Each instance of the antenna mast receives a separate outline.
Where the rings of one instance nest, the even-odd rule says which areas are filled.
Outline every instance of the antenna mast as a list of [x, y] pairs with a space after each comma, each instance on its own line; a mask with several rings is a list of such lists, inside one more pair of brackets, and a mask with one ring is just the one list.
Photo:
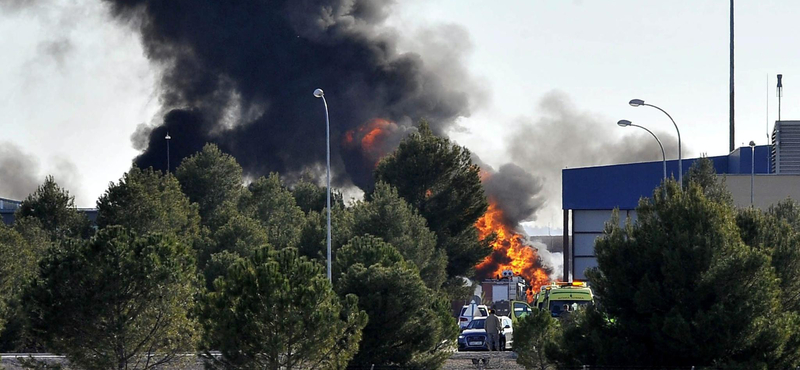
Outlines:
[[730, 0], [730, 69], [729, 84], [730, 90], [729, 111], [730, 129], [729, 152], [733, 152], [734, 148], [735, 125], [734, 122], [734, 0]]
[[781, 99], [783, 94], [782, 87], [783, 89], [782, 82], [782, 74], [778, 74], [777, 77], [777, 89], [776, 93], [778, 100], [778, 121], [781, 121]]

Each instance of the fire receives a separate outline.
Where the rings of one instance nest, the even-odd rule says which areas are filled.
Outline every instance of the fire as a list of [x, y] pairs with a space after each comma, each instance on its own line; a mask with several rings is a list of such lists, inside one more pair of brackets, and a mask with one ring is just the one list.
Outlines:
[[344, 145], [351, 148], [358, 148], [365, 158], [372, 162], [376, 167], [379, 160], [385, 155], [386, 143], [392, 133], [397, 130], [397, 125], [393, 122], [380, 118], [376, 118], [355, 129], [347, 131], [344, 136]]
[[493, 245], [493, 252], [476, 266], [480, 278], [488, 278], [500, 276], [504, 270], [512, 270], [515, 275], [522, 276], [531, 285], [531, 289], [527, 292], [529, 302], [533, 300], [533, 295], [541, 286], [550, 284], [550, 279], [545, 269], [540, 266], [537, 250], [530, 246], [526, 245], [524, 237], [503, 222], [503, 212], [490, 198], [490, 205], [486, 212], [476, 223], [480, 238], [484, 239], [493, 232], [497, 235]]

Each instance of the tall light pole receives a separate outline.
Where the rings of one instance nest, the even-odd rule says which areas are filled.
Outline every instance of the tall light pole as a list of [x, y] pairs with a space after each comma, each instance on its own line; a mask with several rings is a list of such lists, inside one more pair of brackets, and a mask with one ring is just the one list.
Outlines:
[[679, 173], [678, 180], [681, 187], [683, 186], [682, 179], [682, 160], [681, 137], [680, 132], [677, 125], [672, 117], [664, 110], [657, 106], [645, 103], [642, 99], [633, 99], [629, 101], [630, 105], [634, 107], [643, 106], [647, 106], [655, 108], [659, 110], [669, 117], [675, 127], [677, 132], [678, 142], [678, 155]]
[[750, 141], [749, 145], [751, 148], [751, 189], [750, 199], [751, 207], [753, 207], [754, 203], [754, 151], [755, 145], [756, 145], [754, 141]]
[[324, 104], [326, 120], [327, 144], [327, 277], [332, 283], [331, 258], [331, 205], [330, 170], [330, 129], [328, 107], [323, 90], [318, 88], [313, 93], [315, 97], [322, 98]]
[[171, 137], [168, 132], [167, 135], [166, 134], [165, 139], [167, 143], [167, 173], [170, 173], [170, 143]]
[[[646, 131], [652, 135], [658, 143], [662, 153], [663, 173], [663, 177], [665, 183], [667, 179], [666, 160], [665, 152], [661, 142], [658, 138], [653, 132], [646, 128], [642, 126], [631, 123], [631, 121], [627, 120], [621, 120], [616, 123], [621, 127], [626, 127], [631, 126], [640, 128]], [[664, 193], [665, 199], [667, 194], [666, 187], [664, 187]]]

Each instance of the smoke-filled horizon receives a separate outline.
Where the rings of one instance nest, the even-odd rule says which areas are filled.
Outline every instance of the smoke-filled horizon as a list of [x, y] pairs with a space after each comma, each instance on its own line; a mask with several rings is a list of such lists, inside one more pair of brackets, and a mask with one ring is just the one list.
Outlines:
[[[561, 199], [561, 170], [565, 168], [662, 160], [661, 152], [655, 140], [647, 133], [640, 129], [631, 127], [625, 128], [618, 127], [614, 122], [591, 112], [581, 111], [565, 92], [551, 91], [538, 102], [537, 118], [521, 117], [515, 121], [516, 128], [508, 131], [507, 140], [507, 159], [522, 170], [535, 175], [542, 185], [538, 187], [531, 199], [535, 198], [543, 201], [533, 202], [536, 206], [530, 216], [519, 221], [533, 221], [537, 214], [560, 221], [562, 215], [544, 214], [560, 212], [561, 205], [551, 203]], [[648, 125], [661, 140], [668, 158], [676, 158], [677, 148], [677, 138], [670, 132], [671, 126], [661, 129]], [[628, 136], [618, 137], [614, 132], [627, 129]], [[691, 151], [684, 144], [683, 153]], [[514, 204], [525, 204], [515, 199]], [[531, 181], [526, 183], [531, 187], [535, 187]], [[552, 226], [558, 228], [562, 227], [559, 223]]]
[[[322, 101], [311, 94], [317, 88], [323, 88], [330, 108], [331, 144], [335, 185], [346, 186], [352, 183], [363, 189], [371, 186], [374, 162], [360, 145], [343, 145], [347, 132], [354, 133], [360, 141], [359, 128], [377, 119], [387, 120], [400, 127], [393, 131], [403, 135], [420, 119], [428, 119], [435, 133], [444, 134], [457, 118], [470, 115], [471, 97], [466, 92], [471, 80], [460, 65], [459, 54], [447, 47], [425, 49], [429, 53], [445, 53], [430, 56], [398, 51], [399, 32], [383, 25], [393, 6], [393, 1], [344, 0], [258, 1], [221, 2], [212, 0], [192, 1], [103, 0], [111, 4], [115, 18], [139, 27], [147, 57], [163, 71], [159, 85], [163, 119], [156, 127], [141, 126], [131, 139], [143, 152], [135, 161], [139, 166], [166, 169], [166, 133], [173, 138], [170, 144], [171, 167], [177, 166], [181, 159], [197, 151], [207, 142], [213, 142], [236, 157], [248, 175], [261, 175], [274, 171], [291, 176], [325, 161], [325, 116]], [[382, 137], [373, 150], [386, 153], [400, 138]], [[449, 74], [436, 73], [436, 61], [445, 56], [452, 67]], [[448, 38], [445, 34], [437, 40], [446, 46]]]
[[[482, 106], [490, 95], [463, 64], [470, 47], [469, 33], [461, 25], [434, 25], [408, 32], [384, 25], [394, 8], [391, 1], [310, 0], [264, 4], [253, 0], [234, 4], [212, 1], [174, 1], [170, 2], [103, 0], [108, 13], [120, 24], [139, 33], [145, 54], [160, 77], [155, 93], [162, 109], [150, 124], [142, 124], [131, 137], [134, 147], [142, 151], [135, 163], [165, 170], [167, 145], [164, 138], [169, 131], [172, 169], [207, 142], [215, 142], [238, 159], [250, 179], [275, 170], [290, 181], [305, 174], [324, 175], [325, 137], [323, 103], [310, 94], [317, 86], [325, 89], [331, 112], [334, 185], [343, 189], [370, 188], [372, 168], [380, 156], [394, 149], [400, 140], [413, 130], [417, 119], [426, 118], [438, 135], [446, 135], [458, 128], [456, 121]], [[519, 118], [517, 131], [509, 130], [508, 164], [499, 164], [497, 172], [486, 184], [487, 191], [504, 211], [508, 225], [533, 220], [545, 209], [556, 209], [560, 193], [560, 171], [562, 167], [657, 159], [658, 151], [647, 138], [623, 139], [619, 142], [636, 142], [632, 149], [625, 145], [609, 150], [617, 142], [612, 128], [600, 127], [595, 115], [575, 110], [565, 97], [554, 93], [545, 97], [540, 105], [541, 119]], [[19, 156], [11, 155], [4, 168], [17, 176], [5, 176], [3, 196], [23, 198], [44, 179], [32, 166], [15, 164], [20, 161], [39, 162], [35, 155], [19, 152]], [[71, 38], [60, 36], [42, 47], [43, 55], [66, 67], [75, 53], [58, 46], [77, 44]], [[1, 5], [8, 12], [45, 10], [46, 1], [15, 0]], [[76, 22], [79, 8], [70, 8], [59, 23]], [[75, 175], [63, 174], [56, 179]]]
[[[46, 175], [42, 175], [40, 163], [33, 154], [27, 153], [16, 145], [9, 142], [0, 142], [0, 190], [0, 197], [15, 200], [23, 200], [32, 193], [44, 182]], [[81, 188], [81, 179], [74, 163], [63, 159], [56, 159], [57, 166], [48, 169], [47, 173], [53, 177], [61, 187], [68, 190]], [[74, 195], [74, 191], [70, 193]]]

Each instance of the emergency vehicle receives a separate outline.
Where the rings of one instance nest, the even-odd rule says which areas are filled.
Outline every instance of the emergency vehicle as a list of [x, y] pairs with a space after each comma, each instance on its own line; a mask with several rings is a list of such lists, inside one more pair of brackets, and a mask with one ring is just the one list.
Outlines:
[[586, 282], [576, 281], [571, 282], [555, 282], [548, 286], [542, 287], [537, 295], [536, 303], [539, 308], [548, 310], [552, 316], [557, 317], [561, 316], [564, 312], [564, 306], [570, 311], [575, 310], [592, 303], [594, 299], [592, 291]]

